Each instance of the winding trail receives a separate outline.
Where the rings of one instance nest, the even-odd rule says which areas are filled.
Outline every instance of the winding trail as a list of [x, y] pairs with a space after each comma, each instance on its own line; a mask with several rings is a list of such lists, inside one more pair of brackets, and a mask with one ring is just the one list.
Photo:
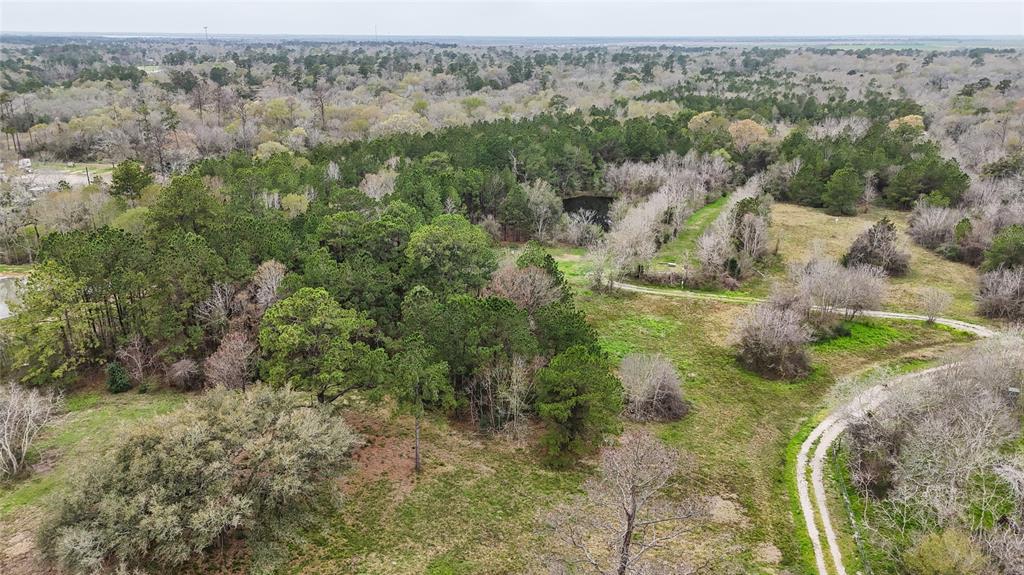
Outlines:
[[[795, 469], [799, 503], [809, 537], [812, 543], [818, 575], [847, 575], [836, 533], [828, 510], [824, 479], [824, 464], [829, 449], [845, 430], [850, 421], [882, 404], [889, 396], [891, 389], [907, 382], [949, 369], [956, 364], [948, 364], [904, 375], [866, 389], [847, 403], [831, 411], [810, 433], [802, 444], [798, 454]], [[756, 305], [764, 300], [743, 296], [734, 296], [697, 292], [651, 288], [616, 281], [613, 287], [636, 293], [697, 300], [707, 300]], [[970, 333], [981, 338], [989, 338], [997, 333], [991, 328], [954, 319], [936, 318], [935, 323]], [[928, 321], [924, 315], [872, 310], [859, 311], [861, 316], [912, 321]], [[845, 310], [833, 310], [841, 315]]]

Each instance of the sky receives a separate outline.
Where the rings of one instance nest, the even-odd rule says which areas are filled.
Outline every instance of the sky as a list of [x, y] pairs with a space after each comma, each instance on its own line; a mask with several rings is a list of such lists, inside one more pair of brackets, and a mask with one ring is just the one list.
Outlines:
[[220, 34], [243, 34], [405, 36], [629, 37], [774, 36], [1024, 36], [1024, 0], [1004, 1], [966, 0], [835, 1], [819, 0], [778, 1], [774, 0], [647, 0], [631, 2], [619, 0], [572, 0], [548, 1], [470, 0], [448, 1], [426, 0], [250, 0], [246, 2], [141, 0], [100, 1], [94, 0], [0, 0], [0, 32], [151, 34], [203, 34], [205, 26], [212, 38]]

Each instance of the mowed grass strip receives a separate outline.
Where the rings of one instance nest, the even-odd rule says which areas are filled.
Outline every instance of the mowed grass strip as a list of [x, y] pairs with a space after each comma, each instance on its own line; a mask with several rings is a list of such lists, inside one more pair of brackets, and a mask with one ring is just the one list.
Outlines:
[[667, 264], [674, 263], [681, 267], [694, 263], [692, 255], [696, 246], [696, 241], [710, 224], [715, 220], [728, 204], [728, 196], [724, 196], [694, 211], [683, 228], [677, 236], [663, 246], [652, 262], [651, 267], [652, 271], [665, 271], [676, 269]]

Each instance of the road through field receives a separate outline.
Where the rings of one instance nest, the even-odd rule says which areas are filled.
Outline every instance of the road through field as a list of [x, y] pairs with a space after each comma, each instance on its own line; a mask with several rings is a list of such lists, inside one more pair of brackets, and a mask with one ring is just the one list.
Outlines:
[[[818, 575], [847, 575], [841, 551], [828, 509], [824, 481], [824, 464], [829, 448], [842, 434], [851, 420], [883, 403], [888, 397], [890, 389], [912, 380], [950, 369], [953, 365], [945, 365], [901, 376], [864, 390], [849, 402], [828, 414], [811, 432], [803, 443], [797, 457], [795, 469], [800, 508], [812, 543]], [[756, 298], [677, 290], [651, 288], [615, 281], [614, 287], [627, 291], [659, 296], [749, 304], [755, 304], [763, 301]], [[988, 327], [948, 318], [934, 318], [935, 323], [970, 333], [983, 338], [993, 337], [996, 332]], [[866, 317], [914, 321], [928, 321], [924, 315], [872, 310], [865, 310], [858, 313]], [[833, 310], [841, 315], [845, 310]]]

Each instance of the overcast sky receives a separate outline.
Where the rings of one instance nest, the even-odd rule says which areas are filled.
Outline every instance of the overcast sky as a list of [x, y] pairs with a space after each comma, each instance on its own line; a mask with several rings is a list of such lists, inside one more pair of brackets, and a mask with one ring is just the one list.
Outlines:
[[139, 0], [106, 1], [84, 0], [46, 0], [18, 1], [0, 0], [0, 30], [7, 32], [148, 33], [202, 33], [205, 25], [212, 37], [218, 34], [280, 34], [484, 36], [806, 36], [873, 35], [921, 36], [934, 35], [999, 35], [1024, 36], [1024, 0], [1004, 1], [938, 0], [838, 2], [819, 0], [781, 2], [772, 0], [716, 1], [667, 0], [635, 2], [604, 0], [523, 1], [491, 0], [434, 1], [260, 0], [246, 2]]

